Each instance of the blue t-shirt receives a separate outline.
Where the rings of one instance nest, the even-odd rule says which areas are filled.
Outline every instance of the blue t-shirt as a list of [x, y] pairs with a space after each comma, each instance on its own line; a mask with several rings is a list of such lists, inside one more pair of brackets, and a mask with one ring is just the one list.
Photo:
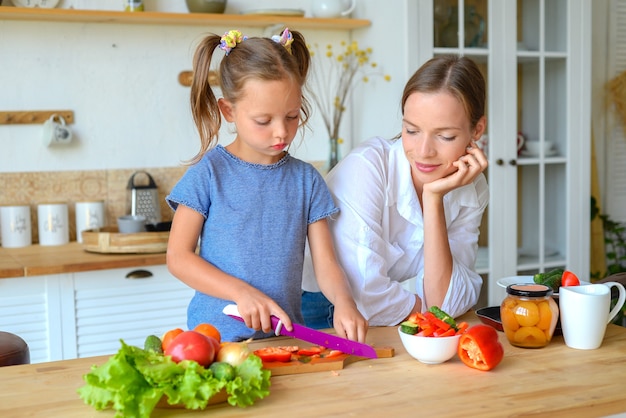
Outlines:
[[[229, 153], [223, 146], [219, 145], [204, 155], [200, 162], [190, 167], [166, 198], [167, 202], [175, 210], [180, 203], [198, 212], [205, 218], [200, 241], [200, 256], [221, 270], [254, 286], [276, 301], [287, 313], [293, 322], [303, 323], [301, 308], [301, 285], [304, 254], [308, 225], [339, 211], [322, 177], [313, 166], [287, 154], [275, 164], [263, 165], [246, 162]], [[241, 341], [252, 337], [256, 339], [273, 336], [247, 328], [244, 324], [223, 314], [223, 307], [232, 302], [196, 292], [188, 307], [188, 328], [192, 329], [199, 323], [210, 323], [218, 328], [224, 341]]]

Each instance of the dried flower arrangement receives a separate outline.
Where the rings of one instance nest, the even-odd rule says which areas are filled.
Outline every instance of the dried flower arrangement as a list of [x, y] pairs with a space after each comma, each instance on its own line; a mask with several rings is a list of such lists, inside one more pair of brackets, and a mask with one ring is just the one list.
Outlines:
[[614, 104], [616, 112], [619, 117], [625, 132], [626, 132], [626, 70], [607, 83], [608, 99]]
[[[318, 54], [320, 47], [316, 44], [308, 47], [313, 58], [312, 85], [309, 86], [311, 91], [313, 100], [320, 112], [330, 140], [330, 155], [327, 168], [330, 169], [336, 165], [339, 159], [338, 152], [338, 145], [343, 142], [339, 135], [339, 131], [349, 94], [358, 81], [368, 82], [370, 76], [381, 75], [386, 82], [391, 79], [389, 75], [383, 75], [375, 71], [377, 63], [370, 60], [372, 48], [360, 49], [356, 40], [349, 43], [342, 41], [341, 46], [342, 50], [336, 53], [332, 45], [328, 44], [322, 54]], [[315, 60], [315, 55], [322, 55], [327, 61]]]

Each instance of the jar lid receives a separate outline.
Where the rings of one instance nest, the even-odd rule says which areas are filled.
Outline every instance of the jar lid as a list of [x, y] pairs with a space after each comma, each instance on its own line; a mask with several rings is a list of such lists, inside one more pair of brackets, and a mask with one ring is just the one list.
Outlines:
[[512, 284], [506, 287], [506, 292], [511, 295], [527, 297], [540, 297], [551, 296], [553, 293], [553, 289], [549, 286], [538, 284]]

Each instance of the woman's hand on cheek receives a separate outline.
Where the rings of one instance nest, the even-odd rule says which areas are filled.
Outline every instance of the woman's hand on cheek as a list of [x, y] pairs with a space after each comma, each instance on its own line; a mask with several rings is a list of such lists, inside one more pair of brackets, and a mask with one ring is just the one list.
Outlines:
[[447, 176], [440, 179], [424, 185], [424, 189], [432, 193], [443, 195], [452, 190], [466, 185], [472, 183], [480, 173], [481, 173], [488, 167], [488, 161], [483, 151], [473, 143], [467, 149], [467, 153], [451, 164], [458, 169]]
[[464, 184], [463, 185], [471, 183], [477, 176], [487, 168], [488, 164], [487, 159], [482, 150], [477, 147], [474, 142], [472, 145], [467, 148], [467, 153], [459, 158], [459, 160], [453, 163], [463, 174], [462, 179]]
[[477, 176], [485, 170], [488, 166], [488, 160], [486, 156], [482, 150], [477, 146], [475, 142], [472, 142], [468, 148], [467, 146], [467, 153], [458, 160], [464, 162], [471, 176], [469, 180], [466, 184], [473, 182]]

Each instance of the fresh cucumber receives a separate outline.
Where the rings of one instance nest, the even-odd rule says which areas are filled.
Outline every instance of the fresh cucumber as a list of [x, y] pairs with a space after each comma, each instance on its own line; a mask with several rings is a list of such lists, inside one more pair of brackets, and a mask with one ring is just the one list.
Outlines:
[[558, 292], [561, 284], [561, 275], [552, 275], [554, 276], [549, 276], [544, 282], [543, 284], [551, 288], [554, 292]]
[[560, 268], [556, 268], [546, 273], [538, 273], [533, 276], [533, 281], [538, 284], [542, 284], [548, 286], [552, 288], [554, 292], [558, 292], [561, 282], [562, 277], [564, 270]]
[[415, 323], [407, 320], [407, 321], [402, 322], [400, 325], [400, 330], [404, 333], [412, 335], [417, 334], [419, 330], [419, 326]]
[[542, 284], [545, 277], [546, 273], [537, 273], [533, 275], [533, 280], [535, 284]]

